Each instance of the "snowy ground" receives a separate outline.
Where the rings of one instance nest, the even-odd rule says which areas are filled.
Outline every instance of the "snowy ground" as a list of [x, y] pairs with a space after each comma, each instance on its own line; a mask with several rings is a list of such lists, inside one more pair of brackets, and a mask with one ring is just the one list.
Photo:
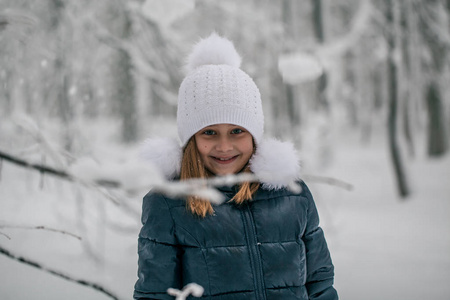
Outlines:
[[[450, 157], [428, 161], [421, 154], [407, 167], [413, 195], [404, 202], [397, 198], [386, 146], [381, 139], [363, 147], [349, 137], [334, 148], [334, 164], [324, 170], [322, 175], [337, 177], [353, 184], [355, 188], [350, 192], [336, 187], [310, 182], [310, 186], [316, 201], [336, 269], [336, 287], [342, 300], [421, 300], [425, 299], [450, 300], [450, 162]], [[130, 206], [129, 212], [105, 199], [97, 192], [85, 190], [49, 177], [44, 177], [44, 188], [40, 189], [40, 176], [4, 162], [0, 182], [0, 224], [27, 225], [42, 225], [65, 230], [84, 237], [82, 242], [70, 236], [56, 233], [34, 230], [0, 228], [0, 232], [9, 236], [0, 235], [0, 245], [17, 254], [32, 258], [44, 265], [64, 272], [76, 278], [81, 278], [100, 283], [124, 299], [130, 299], [136, 277], [136, 238], [139, 227], [139, 216], [140, 196], [128, 199]], [[68, 282], [0, 255], [0, 296], [1, 300], [18, 299], [109, 299], [103, 295], [90, 289]]]
[[388, 300], [450, 299], [450, 221], [450, 157], [428, 161], [423, 157], [406, 166], [413, 195], [406, 200], [401, 200], [396, 196], [393, 176], [387, 155], [387, 147], [381, 139], [376, 146], [362, 146], [351, 142], [343, 143], [336, 149], [336, 164], [327, 174], [352, 182], [355, 188], [351, 193], [317, 184], [313, 186], [329, 246], [331, 250], [336, 270], [335, 280], [341, 299]]

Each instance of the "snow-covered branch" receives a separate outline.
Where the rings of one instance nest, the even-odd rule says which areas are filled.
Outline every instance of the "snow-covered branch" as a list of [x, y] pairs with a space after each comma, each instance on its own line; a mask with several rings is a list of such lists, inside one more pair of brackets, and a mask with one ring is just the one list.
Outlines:
[[0, 247], [0, 253], [10, 258], [19, 262], [36, 268], [47, 273], [51, 274], [64, 279], [68, 281], [76, 283], [91, 288], [100, 292], [108, 296], [113, 299], [119, 300], [119, 297], [110, 291], [106, 288], [96, 283], [81, 279], [77, 279], [73, 278], [68, 275], [58, 271], [48, 268], [37, 262], [21, 256], [17, 255], [13, 253], [1, 246]]
[[169, 288], [167, 291], [168, 294], [176, 297], [176, 300], [185, 300], [189, 295], [193, 295], [195, 297], [200, 297], [203, 295], [204, 289], [203, 287], [195, 283], [190, 283], [185, 286], [181, 291], [173, 288]]
[[[53, 175], [69, 181], [77, 182], [91, 188], [98, 186], [120, 189], [130, 192], [153, 189], [170, 197], [177, 197], [196, 196], [210, 201], [215, 204], [221, 204], [224, 200], [223, 196], [216, 188], [222, 186], [231, 186], [248, 181], [261, 181], [256, 175], [251, 173], [245, 173], [216, 177], [205, 179], [192, 179], [180, 181], [169, 181], [164, 179], [162, 175], [157, 172], [156, 169], [138, 162], [113, 166], [104, 167], [88, 165], [79, 165], [72, 168], [68, 171], [61, 171], [48, 166], [29, 162], [11, 155], [0, 150], [0, 159], [4, 159], [17, 165]], [[348, 190], [352, 190], [352, 185], [341, 180], [328, 177], [307, 175], [302, 178], [312, 181], [334, 185]], [[294, 181], [289, 186], [290, 189], [296, 192], [302, 191]], [[117, 198], [109, 197], [114, 203], [118, 204]]]
[[325, 44], [319, 47], [317, 52], [321, 60], [325, 62], [332, 57], [339, 56], [343, 55], [346, 51], [355, 45], [368, 26], [372, 16], [374, 9], [372, 5], [370, 0], [364, 0], [359, 2], [359, 7], [357, 12], [351, 23], [351, 27], [347, 34], [335, 40]]
[[359, 8], [354, 18], [350, 29], [347, 34], [323, 45], [318, 45], [313, 49], [302, 49], [296, 52], [288, 53], [281, 55], [278, 60], [278, 68], [283, 78], [284, 82], [295, 85], [300, 83], [309, 82], [319, 78], [327, 67], [329, 63], [335, 61], [335, 57], [341, 56], [352, 47], [356, 44], [368, 26], [372, 16], [372, 8], [369, 0], [364, 0], [359, 4]]
[[203, 199], [207, 199], [214, 204], [221, 204], [224, 200], [224, 196], [214, 188], [222, 186], [232, 186], [239, 183], [247, 181], [257, 181], [258, 179], [254, 174], [248, 173], [243, 173], [241, 174], [224, 176], [205, 179], [192, 179], [180, 181], [175, 181], [171, 182], [167, 181], [162, 184], [158, 184], [154, 185], [153, 189], [170, 197], [176, 197], [197, 196]]
[[[4, 159], [5, 160], [17, 165], [38, 171], [42, 174], [49, 174], [56, 177], [66, 180], [79, 183], [85, 186], [92, 188], [99, 186], [107, 187], [112, 188], [120, 188], [120, 183], [106, 179], [99, 179], [93, 182], [86, 181], [69, 173], [65, 171], [41, 164], [30, 162], [7, 153], [0, 150], [0, 160]], [[117, 199], [106, 193], [102, 192], [103, 195], [117, 205], [118, 203]]]
[[131, 59], [136, 70], [148, 78], [164, 84], [168, 83], [170, 79], [165, 73], [159, 72], [153, 68], [143, 56], [139, 48], [132, 43], [118, 37], [114, 35], [106, 29], [94, 19], [90, 19], [90, 24], [94, 30], [94, 34], [99, 41], [104, 44], [114, 49], [125, 52]]
[[322, 176], [310, 175], [304, 175], [303, 178], [308, 181], [313, 182], [319, 183], [323, 183], [331, 185], [342, 188], [346, 190], [351, 191], [354, 189], [353, 185], [342, 180], [335, 178]]
[[[42, 130], [40, 130], [39, 126], [35, 123], [33, 119], [28, 116], [24, 114], [16, 114], [13, 118], [13, 122], [19, 127], [25, 131], [36, 141], [41, 151], [42, 149], [44, 153], [49, 156], [54, 164], [59, 168], [63, 168], [67, 165], [62, 158], [65, 157], [74, 158], [67, 152], [54, 145], [49, 138], [44, 135]], [[34, 147], [29, 151], [35, 151]]]

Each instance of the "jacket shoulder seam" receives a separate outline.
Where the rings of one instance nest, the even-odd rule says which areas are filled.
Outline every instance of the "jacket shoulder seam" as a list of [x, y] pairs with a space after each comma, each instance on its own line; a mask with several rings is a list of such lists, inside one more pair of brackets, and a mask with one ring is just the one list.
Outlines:
[[174, 247], [178, 247], [178, 245], [164, 242], [161, 242], [155, 239], [144, 237], [141, 236], [140, 239], [144, 239], [153, 243], [161, 245]]

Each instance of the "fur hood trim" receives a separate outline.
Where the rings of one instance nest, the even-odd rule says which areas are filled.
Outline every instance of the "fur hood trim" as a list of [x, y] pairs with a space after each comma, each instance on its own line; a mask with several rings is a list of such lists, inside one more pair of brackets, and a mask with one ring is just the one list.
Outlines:
[[[300, 177], [300, 164], [298, 155], [296, 150], [291, 142], [284, 142], [274, 139], [266, 139], [261, 141], [258, 145], [255, 153], [250, 160], [250, 169], [260, 180], [262, 187], [268, 190], [277, 190], [282, 188], [289, 187], [297, 181]], [[153, 138], [145, 141], [141, 148], [141, 158], [149, 162], [157, 168], [166, 179], [173, 179], [179, 175], [182, 155], [182, 149], [178, 141], [172, 138]]]

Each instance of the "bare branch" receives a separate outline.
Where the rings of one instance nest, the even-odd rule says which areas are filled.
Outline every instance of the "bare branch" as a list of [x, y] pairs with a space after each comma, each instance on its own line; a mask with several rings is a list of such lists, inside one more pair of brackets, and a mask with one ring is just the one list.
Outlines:
[[[58, 170], [54, 168], [40, 164], [32, 163], [20, 158], [14, 156], [0, 150], [0, 161], [3, 159], [17, 165], [27, 168], [36, 170], [42, 173], [42, 174], [47, 173], [54, 176], [70, 181], [74, 182], [78, 182], [84, 185], [92, 188], [96, 185], [113, 188], [114, 187], [119, 188], [121, 183], [107, 179], [100, 179], [96, 180], [94, 184], [86, 182], [81, 179], [74, 176], [64, 171]], [[114, 198], [103, 193], [110, 200], [116, 204], [118, 204], [118, 200]]]
[[38, 164], [35, 164], [13, 156], [0, 150], [0, 159], [5, 159], [5, 160], [20, 166], [36, 170], [42, 173], [46, 173], [69, 180], [73, 180], [73, 179], [70, 175], [63, 171], [57, 170], [53, 168], [46, 166]]
[[[208, 179], [192, 179], [181, 181], [165, 181], [158, 183], [149, 182], [149, 187], [153, 186], [154, 190], [170, 196], [179, 196], [183, 197], [192, 195], [207, 199], [214, 203], [219, 204], [224, 200], [222, 195], [213, 187], [236, 185], [241, 182], [250, 181], [259, 181], [260, 179], [256, 175], [249, 173], [243, 173], [241, 174], [210, 178]], [[4, 159], [21, 166], [37, 170], [43, 173], [48, 173], [70, 181], [77, 182], [89, 187], [93, 188], [97, 185], [109, 188], [120, 188], [124, 189], [123, 183], [117, 180], [105, 179], [98, 178], [91, 182], [83, 180], [66, 172], [42, 165], [30, 163], [22, 159], [17, 158], [4, 152], [0, 151], [0, 159]], [[333, 178], [309, 175], [306, 175], [302, 178], [317, 182], [325, 183], [337, 186], [347, 190], [352, 190], [354, 186], [341, 180]], [[294, 181], [289, 188], [295, 192], [300, 192]], [[118, 205], [118, 201], [105, 192], [102, 193]]]
[[[193, 179], [184, 181], [170, 182], [164, 182], [160, 184], [155, 184], [149, 183], [149, 186], [153, 186], [157, 190], [163, 193], [174, 196], [180, 196], [195, 195], [200, 196], [203, 198], [208, 198], [217, 203], [221, 203], [221, 195], [209, 187], [214, 187], [226, 185], [232, 185], [243, 181], [256, 180], [257, 178], [251, 174], [241, 174], [233, 176], [218, 177], [205, 180], [199, 179]], [[124, 188], [122, 182], [115, 180], [98, 178], [91, 183], [66, 172], [54, 168], [39, 164], [29, 162], [11, 155], [0, 150], [0, 160], [3, 159], [20, 166], [36, 170], [42, 173], [47, 173], [72, 182], [78, 182], [89, 187], [94, 187], [97, 185], [109, 188]], [[116, 203], [118, 203], [116, 199], [110, 197], [108, 198]], [[104, 192], [105, 197], [109, 195]]]
[[100, 292], [108, 296], [113, 299], [119, 300], [119, 297], [104, 287], [96, 283], [81, 279], [77, 279], [73, 278], [68, 275], [63, 273], [46, 267], [32, 260], [16, 255], [4, 248], [0, 246], [0, 253], [10, 258], [19, 262], [36, 268], [47, 273], [51, 274], [64, 279], [68, 281], [76, 283], [91, 288]]
[[59, 233], [73, 237], [79, 240], [81, 240], [83, 239], [79, 236], [69, 232], [62, 230], [51, 228], [50, 228], [43, 226], [25, 226], [7, 225], [0, 225], [0, 228], [6, 228], [19, 229], [42, 230], [54, 232]]
[[350, 191], [354, 188], [352, 184], [346, 182], [336, 178], [319, 176], [311, 175], [305, 175], [302, 177], [306, 180], [315, 182], [328, 184], [336, 186], [344, 189]]
[[2, 235], [6, 237], [7, 239], [11, 240], [11, 237], [10, 237], [6, 234], [2, 232], [0, 232], [0, 235]]

